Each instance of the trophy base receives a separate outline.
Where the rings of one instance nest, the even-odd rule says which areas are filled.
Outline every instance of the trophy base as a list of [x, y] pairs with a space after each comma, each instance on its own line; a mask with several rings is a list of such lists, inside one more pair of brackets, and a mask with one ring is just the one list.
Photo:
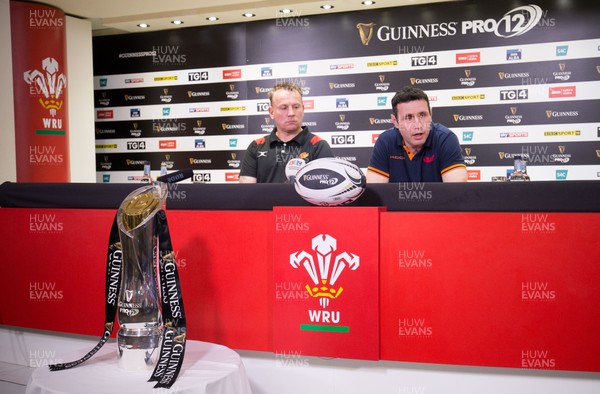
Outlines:
[[117, 333], [118, 355], [118, 367], [128, 370], [152, 370], [158, 360], [160, 350], [161, 332], [160, 328], [156, 327], [134, 328], [127, 328], [121, 327]]

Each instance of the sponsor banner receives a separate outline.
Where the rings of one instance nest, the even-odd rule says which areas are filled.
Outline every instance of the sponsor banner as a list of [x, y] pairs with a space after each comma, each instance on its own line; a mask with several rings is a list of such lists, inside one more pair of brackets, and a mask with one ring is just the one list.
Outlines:
[[[600, 172], [597, 165], [579, 165], [575, 166], [565, 165], [559, 166], [528, 166], [528, 175], [533, 179], [541, 179], [561, 181], [562, 180], [576, 180], [580, 181], [593, 179], [600, 180]], [[482, 167], [470, 166], [469, 170], [479, 171], [481, 175], [479, 180], [487, 182], [494, 180], [494, 177], [508, 177], [513, 170], [513, 165], [507, 162], [505, 166], [493, 167]]]
[[[363, 75], [355, 71], [350, 75], [332, 75], [320, 76], [312, 73], [299, 77], [283, 75], [279, 78], [250, 81], [228, 81], [221, 83], [170, 85], [166, 87], [158, 84], [146, 87], [131, 86], [126, 88], [95, 90], [95, 104], [97, 108], [123, 106], [224, 101], [235, 100], [267, 100], [268, 92], [276, 83], [284, 81], [293, 82], [301, 86], [305, 96], [319, 96], [382, 93], [386, 92], [393, 93], [399, 86], [410, 85], [426, 90], [451, 89], [486, 87], [517, 86], [531, 89], [543, 85], [567, 82], [573, 83], [595, 80], [597, 73], [595, 69], [597, 58], [563, 59], [521, 63], [505, 63], [459, 67], [440, 68], [374, 73]], [[260, 66], [246, 66], [251, 70]]]
[[591, 144], [583, 142], [566, 142], [562, 143], [534, 143], [528, 144], [516, 143], [508, 145], [463, 145], [462, 148], [467, 166], [513, 166], [515, 156], [521, 156], [527, 163], [527, 167], [536, 166], [592, 165], [598, 165], [600, 159], [597, 154], [595, 147]]
[[[95, 130], [96, 140], [117, 139], [148, 138], [164, 138], [194, 136], [206, 136], [243, 135], [248, 133], [245, 117], [223, 116], [221, 117], [191, 118], [159, 117], [151, 119], [131, 119], [127, 121], [109, 121], [97, 122]], [[259, 129], [252, 133], [260, 133]], [[101, 145], [106, 142], [100, 141]]]
[[100, 154], [109, 153], [122, 153], [135, 151], [156, 152], [169, 151], [169, 153], [179, 150], [189, 151], [200, 150], [209, 151], [228, 150], [235, 149], [237, 146], [245, 148], [248, 144], [259, 136], [245, 135], [239, 136], [216, 136], [209, 138], [201, 136], [159, 139], [155, 138], [126, 139], [103, 140], [96, 144], [96, 152]]
[[[528, 84], [543, 83], [566, 75], [555, 74], [560, 63], [565, 63], [565, 67], [577, 69], [577, 73], [567, 71], [567, 76], [578, 78], [594, 74], [594, 68], [584, 67], [583, 59], [593, 60], [597, 56], [589, 48], [597, 48], [599, 39], [581, 39], [583, 40], [540, 43], [529, 45], [477, 48], [477, 51], [484, 54], [482, 60], [476, 66], [493, 72], [485, 77], [490, 83], [494, 80], [493, 76], [498, 72], [497, 78], [504, 80], [502, 73], [506, 74], [506, 81], [517, 78], [531, 78]], [[381, 57], [369, 56], [362, 58], [358, 57], [317, 60], [308, 60], [300, 62], [274, 62], [267, 66], [260, 64], [238, 66], [242, 71], [241, 77], [235, 81], [253, 81], [248, 89], [254, 90], [259, 89], [258, 94], [272, 88], [275, 82], [288, 81], [303, 85], [314, 77], [325, 76], [332, 78], [342, 75], [360, 75], [365, 73], [383, 75], [398, 81], [400, 76], [395, 70], [378, 73], [373, 67]], [[474, 68], [462, 65], [458, 66], [455, 61], [456, 50], [429, 52], [425, 44], [415, 48], [415, 52], [402, 52], [397, 58], [403, 71], [412, 71], [414, 79], [429, 78], [437, 76], [436, 70]], [[97, 90], [130, 89], [164, 87], [164, 81], [155, 81], [157, 73], [136, 72], [138, 73], [95, 76], [94, 85]], [[206, 85], [216, 87], [216, 81], [228, 84], [232, 81], [216, 78], [222, 74], [223, 68], [210, 68], [173, 70], [178, 79], [169, 80], [169, 86], [186, 85], [188, 89], [202, 93]], [[419, 84], [448, 84], [446, 79], [412, 81], [410, 76], [408, 82]], [[435, 55], [436, 68], [418, 66], [423, 58], [430, 58]], [[546, 72], [538, 75], [537, 70], [540, 66]], [[557, 55], [557, 50], [564, 54], [565, 48], [569, 55]], [[497, 66], [490, 69], [486, 66]], [[528, 64], [536, 65], [531, 68]]]
[[[594, 16], [599, 6], [577, 0], [569, 10], [560, 9], [558, 5], [547, 1], [538, 1], [533, 4], [511, 7], [502, 2], [483, 7], [475, 1], [445, 4], [425, 14], [419, 6], [411, 7], [391, 8], [383, 12], [377, 10], [338, 14], [334, 16], [310, 17], [310, 27], [302, 30], [303, 39], [290, 55], [289, 59], [304, 60], [358, 56], [367, 56], [395, 54], [412, 54], [416, 52], [452, 50], [465, 47], [465, 42], [478, 42], [480, 48], [548, 42], [548, 34], [559, 30], [564, 32], [564, 41], [590, 37], [578, 27], [588, 24], [594, 26]], [[296, 37], [298, 29], [279, 29], [277, 34], [265, 36], [264, 31], [273, 21], [248, 25], [248, 35], [262, 38], [248, 42], [248, 59], [250, 64], [277, 62], [280, 55], [270, 50], [282, 39]], [[477, 61], [476, 50], [462, 50], [457, 52], [472, 61]], [[477, 11], [465, 14], [465, 7], [471, 7]], [[312, 48], [314, 42], [320, 43], [319, 49]], [[434, 66], [433, 60], [429, 60], [430, 66]]]
[[[598, 138], [586, 131], [598, 122], [597, 112], [599, 83], [600, 35], [593, 17], [600, 9], [598, 5], [577, 0], [568, 11], [549, 1], [543, 0], [533, 4], [508, 6], [501, 4], [483, 7], [475, 1], [466, 1], [473, 12], [467, 16], [463, 13], [465, 2], [433, 6], [428, 16], [418, 6], [302, 18], [301, 29], [295, 25], [277, 26], [276, 21], [266, 20], [229, 29], [213, 26], [164, 32], [94, 38], [95, 70], [96, 135], [98, 140], [153, 138], [176, 140], [176, 148], [162, 147], [177, 152], [227, 149], [217, 137], [240, 136], [240, 143], [230, 150], [244, 149], [252, 138], [241, 142], [241, 135], [252, 137], [270, 133], [275, 126], [268, 115], [268, 92], [276, 82], [295, 82], [303, 89], [305, 109], [304, 124], [331, 144], [333, 149], [357, 149], [348, 157], [361, 156], [374, 144], [377, 134], [391, 127], [391, 100], [396, 90], [405, 85], [422, 88], [429, 94], [434, 120], [454, 130], [462, 144], [492, 145], [579, 141], [592, 145]], [[212, 48], [213, 42], [205, 46], [204, 38], [223, 33], [209, 61], [196, 48]], [[287, 37], [298, 45], [273, 53], [267, 44]], [[486, 166], [485, 162], [494, 163], [496, 158], [469, 157], [469, 166]], [[115, 149], [100, 141], [96, 154], [111, 154]], [[192, 143], [183, 139], [191, 136], [199, 137]], [[264, 35], [275, 28], [278, 34]], [[320, 42], [319, 49], [312, 48], [314, 42]], [[232, 33], [245, 39], [233, 40]], [[556, 180], [553, 176], [535, 180]], [[227, 166], [213, 171], [228, 171]], [[571, 129], [572, 124], [585, 125]]]
[[[133, 150], [121, 153], [96, 153], [96, 171], [105, 173], [119, 171], [139, 171], [139, 177], [143, 174], [144, 163], [149, 162], [152, 170], [159, 170], [164, 164], [169, 172], [182, 168], [190, 168], [194, 170], [215, 170], [226, 169], [239, 172], [245, 150], [204, 150], [199, 148], [193, 151], [157, 151], [149, 152]], [[334, 155], [350, 162], [362, 168], [366, 168], [372, 148], [358, 148], [340, 147], [333, 149]], [[245, 149], [242, 145], [240, 148]]]
[[[596, 279], [600, 272], [596, 261], [600, 258], [597, 235], [589, 229], [598, 228], [598, 215], [550, 213], [492, 213], [472, 214], [456, 213], [428, 214], [391, 212], [381, 214], [381, 277], [386, 279], [381, 286], [381, 358], [386, 360], [535, 369], [598, 371], [600, 362], [597, 356], [600, 346], [595, 330], [588, 328], [600, 325], [600, 310], [589, 307], [598, 297]], [[448, 234], [458, 227], [469, 229], [469, 248], [447, 244]], [[565, 239], [577, 239], [578, 248], [565, 248]], [[494, 223], [495, 246], [490, 247], [490, 223]], [[411, 232], [404, 231], [406, 223], [411, 223]], [[569, 265], [565, 275], [566, 261], [578, 263]]]
[[[177, 184], [192, 183], [237, 183], [239, 180], [239, 171], [231, 170], [196, 170], [190, 179], [179, 182]], [[96, 183], [121, 183], [142, 182], [142, 175], [137, 171], [117, 171], [113, 172], [107, 171], [97, 172], [96, 179]], [[187, 193], [179, 190], [169, 190], [170, 198], [178, 199], [185, 198]], [[160, 170], [155, 170], [151, 174], [154, 179], [160, 175]]]
[[588, 100], [586, 101], [557, 101], [534, 103], [521, 103], [490, 105], [454, 107], [435, 107], [434, 120], [443, 124], [451, 129], [455, 127], [470, 127], [504, 125], [510, 126], [545, 124], [551, 125], [567, 123], [587, 122], [592, 123], [596, 121], [596, 109], [600, 104], [600, 100]]
[[17, 182], [66, 182], [70, 181], [69, 162], [68, 117], [67, 91], [68, 87], [66, 49], [66, 24], [64, 12], [56, 8], [39, 4], [17, 1], [10, 1], [14, 104], [17, 178]]
[[525, 125], [494, 127], [461, 128], [457, 127], [452, 129], [463, 145], [478, 144], [510, 144], [527, 142], [528, 143], [541, 143], [567, 141], [586, 141], [593, 140], [596, 136], [597, 130], [592, 124], [578, 123], [556, 125]]
[[137, 170], [143, 173], [144, 164], [150, 161], [151, 169], [158, 170], [164, 165], [168, 171], [174, 171], [181, 168], [190, 168], [194, 170], [211, 170], [227, 168], [239, 171], [244, 151], [208, 151], [199, 150], [187, 152], [140, 152], [114, 153], [96, 154], [96, 171], [133, 171]]
[[[93, 37], [93, 43], [95, 48], [94, 63], [94, 70], [97, 75], [126, 74], [131, 73], [165, 71], [169, 70], [198, 68], [195, 75], [188, 76], [187, 72], [178, 79], [202, 81], [202, 73], [206, 67], [221, 67], [232, 64], [246, 64], [246, 45], [245, 40], [240, 38], [246, 35], [246, 24], [231, 24], [226, 26], [211, 26], [210, 31], [205, 29], [203, 33], [189, 35], [185, 32], [177, 30], [169, 31], [168, 35], [175, 39], [166, 39], [165, 31], [144, 33], [144, 39], [140, 41], [140, 37], [133, 34], [118, 35], [118, 45], [115, 45], [115, 36]], [[230, 69], [226, 66], [210, 77], [222, 80], [222, 70]], [[100, 52], [96, 52], [96, 48], [102, 48]], [[176, 75], [171, 72], [164, 75]], [[177, 37], [170, 35], [174, 33]]]
[[[300, 208], [275, 207], [273, 211], [274, 221], [273, 255], [274, 267], [274, 278], [273, 345], [275, 353], [292, 352], [305, 355], [367, 359], [374, 360], [379, 358], [378, 330], [378, 236], [379, 208], [312, 207]], [[355, 231], [347, 232], [348, 227], [353, 227]]]

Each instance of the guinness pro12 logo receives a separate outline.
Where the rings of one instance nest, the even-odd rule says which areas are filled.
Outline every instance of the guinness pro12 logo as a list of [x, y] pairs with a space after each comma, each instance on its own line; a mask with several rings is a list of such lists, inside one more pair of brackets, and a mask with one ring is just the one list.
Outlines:
[[507, 38], [518, 36], [524, 34], [534, 28], [542, 20], [543, 12], [539, 6], [531, 4], [517, 7], [509, 11], [501, 18], [497, 20], [491, 18], [483, 20], [452, 21], [422, 25], [404, 26], [394, 26], [382, 25], [375, 31], [376, 24], [372, 22], [366, 23], [361, 22], [356, 25], [362, 45], [367, 46], [372, 41], [373, 37], [382, 42], [451, 36], [458, 35], [492, 33], [498, 37]]

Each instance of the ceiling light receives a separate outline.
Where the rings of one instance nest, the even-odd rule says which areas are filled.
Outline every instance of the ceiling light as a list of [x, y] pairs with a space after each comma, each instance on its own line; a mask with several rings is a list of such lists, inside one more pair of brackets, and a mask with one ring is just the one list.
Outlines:
[[214, 16], [209, 16], [211, 17], [207, 17], [206, 20], [212, 21], [216, 21], [220, 19], [219, 18]]
[[320, 8], [327, 10], [334, 8], [334, 6], [329, 4], [324, 4], [326, 5], [321, 5]]
[[363, 1], [361, 4], [369, 6], [370, 5], [376, 4], [375, 3], [375, 1], [367, 0], [368, 1]]
[[279, 10], [279, 12], [284, 14], [288, 14], [293, 12], [293, 10], [289, 9], [281, 9], [283, 10]]
[[142, 28], [146, 28], [150, 27], [150, 25], [145, 23], [141, 23], [137, 25], [138, 27]]
[[244, 13], [243, 16], [246, 17], [251, 18], [249, 17], [253, 17], [256, 15], [253, 13]]
[[178, 25], [180, 25], [184, 23], [184, 22], [180, 20], [174, 20], [170, 22], [173, 24]]

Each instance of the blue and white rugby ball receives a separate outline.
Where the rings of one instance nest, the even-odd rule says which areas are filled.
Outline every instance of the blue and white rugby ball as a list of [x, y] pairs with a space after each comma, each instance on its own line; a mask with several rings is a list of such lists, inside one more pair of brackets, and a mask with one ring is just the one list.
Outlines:
[[334, 206], [347, 204], [357, 199], [364, 191], [366, 187], [366, 178], [360, 168], [349, 162], [341, 159], [333, 158], [321, 158], [309, 162], [300, 168], [296, 175], [294, 182], [295, 188], [298, 194], [305, 200], [315, 205], [324, 206]]

